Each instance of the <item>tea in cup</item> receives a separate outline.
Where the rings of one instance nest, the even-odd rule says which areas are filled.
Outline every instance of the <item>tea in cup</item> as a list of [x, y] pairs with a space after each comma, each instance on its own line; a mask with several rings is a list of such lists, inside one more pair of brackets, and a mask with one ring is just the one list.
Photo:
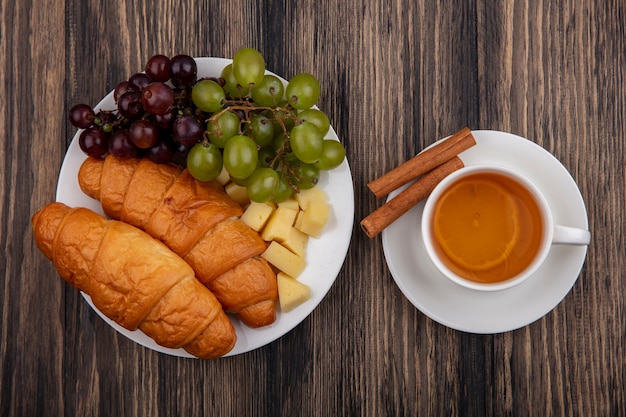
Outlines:
[[590, 241], [590, 234], [588, 230], [559, 225], [555, 225], [548, 203], [537, 187], [525, 177], [511, 169], [494, 165], [476, 165], [463, 168], [449, 175], [436, 186], [426, 202], [422, 217], [422, 231], [426, 251], [437, 268], [449, 279], [468, 288], [482, 290], [499, 290], [509, 288], [526, 280], [540, 267], [548, 255], [552, 244], [588, 245]]

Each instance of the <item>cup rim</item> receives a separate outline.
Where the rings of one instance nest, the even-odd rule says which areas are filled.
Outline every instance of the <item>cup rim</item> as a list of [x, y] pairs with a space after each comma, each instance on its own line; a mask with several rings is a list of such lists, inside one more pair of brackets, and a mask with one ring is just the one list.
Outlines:
[[[446, 278], [457, 284], [470, 289], [482, 291], [500, 291], [520, 284], [533, 275], [541, 266], [549, 253], [552, 243], [554, 224], [552, 215], [547, 201], [536, 185], [520, 172], [505, 166], [494, 164], [481, 164], [477, 165], [466, 166], [450, 174], [437, 184], [426, 200], [421, 221], [422, 240], [429, 259]], [[462, 277], [450, 270], [444, 263], [440, 261], [431, 242], [434, 240], [430, 225], [432, 219], [433, 207], [437, 199], [451, 184], [459, 179], [478, 172], [492, 172], [507, 176], [520, 183], [531, 192], [540, 210], [544, 224], [543, 231], [543, 237], [540, 247], [531, 263], [521, 272], [516, 275], [505, 280], [491, 283], [482, 283]]]

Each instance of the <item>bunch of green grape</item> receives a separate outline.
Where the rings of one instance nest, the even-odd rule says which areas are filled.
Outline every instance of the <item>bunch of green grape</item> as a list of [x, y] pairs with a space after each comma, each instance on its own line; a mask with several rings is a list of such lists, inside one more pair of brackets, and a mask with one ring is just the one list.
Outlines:
[[70, 123], [81, 129], [79, 144], [83, 151], [92, 157], [101, 157], [109, 153], [119, 158], [148, 157], [159, 163], [177, 163], [185, 167], [199, 181], [212, 181], [225, 169], [234, 183], [246, 187], [250, 200], [258, 202], [281, 202], [300, 190], [315, 186], [322, 170], [334, 169], [345, 159], [345, 149], [339, 141], [325, 138], [331, 128], [328, 117], [315, 106], [320, 95], [320, 84], [312, 74], [299, 73], [285, 84], [277, 76], [266, 74], [264, 58], [258, 50], [244, 47], [236, 53], [231, 64], [223, 68], [219, 77], [197, 79], [197, 63], [189, 55], [178, 55], [171, 58], [157, 54], [148, 60], [144, 72], [133, 75], [116, 86], [114, 97], [117, 109], [96, 111], [86, 104], [77, 104], [69, 112]]
[[286, 86], [278, 77], [265, 73], [265, 62], [263, 57], [256, 49], [244, 48], [235, 54], [232, 64], [227, 65], [220, 74], [223, 85], [213, 80], [202, 80], [194, 85], [191, 95], [193, 104], [210, 116], [206, 120], [206, 132], [202, 140], [192, 147], [187, 157], [187, 168], [195, 178], [206, 181], [216, 178], [224, 167], [235, 183], [246, 187], [250, 200], [258, 202], [281, 202], [299, 190], [313, 187], [317, 183], [321, 170], [329, 170], [341, 164], [345, 157], [345, 149], [339, 141], [325, 138], [330, 129], [329, 119], [323, 112], [314, 107], [320, 95], [320, 84], [312, 74], [301, 73], [290, 79]]

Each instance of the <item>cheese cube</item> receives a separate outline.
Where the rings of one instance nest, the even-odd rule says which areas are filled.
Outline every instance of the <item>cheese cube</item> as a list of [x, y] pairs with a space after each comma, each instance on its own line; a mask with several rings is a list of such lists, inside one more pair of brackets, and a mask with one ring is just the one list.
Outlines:
[[304, 270], [306, 263], [304, 258], [295, 254], [280, 244], [275, 241], [271, 241], [265, 252], [261, 256], [278, 269], [283, 272], [292, 277], [296, 277]]
[[299, 210], [299, 205], [297, 201], [293, 198], [288, 198], [288, 199], [279, 203], [278, 204], [279, 207], [285, 207], [294, 210]]
[[325, 202], [317, 200], [312, 200], [307, 209], [303, 212], [302, 221], [299, 228], [300, 231], [314, 237], [320, 237], [321, 233], [329, 218], [330, 205]]
[[277, 273], [277, 282], [279, 298], [279, 301], [282, 311], [286, 312], [290, 311], [310, 298], [310, 288], [305, 284], [281, 272]]
[[306, 255], [305, 250], [308, 244], [309, 236], [292, 226], [286, 240], [282, 242], [282, 245], [297, 255], [305, 258]]
[[230, 176], [227, 170], [226, 169], [224, 165], [221, 172], [215, 180], [221, 185], [223, 186], [229, 183], [230, 181]]
[[302, 222], [303, 214], [304, 216], [304, 211], [300, 209], [294, 222], [294, 227], [299, 230], [301, 226]]
[[250, 203], [250, 200], [247, 193], [246, 187], [240, 186], [236, 184], [231, 182], [225, 186], [225, 190], [229, 197], [242, 207]]
[[274, 211], [274, 206], [269, 203], [260, 203], [252, 201], [246, 209], [241, 217], [241, 220], [254, 230], [258, 232], [263, 228]]
[[279, 206], [272, 214], [262, 231], [261, 236], [265, 241], [270, 241], [272, 240], [282, 242], [288, 238], [289, 233], [297, 214], [297, 210], [292, 210], [283, 206]]
[[298, 191], [294, 197], [299, 204], [302, 210], [306, 210], [312, 201], [316, 201], [327, 202], [327, 197], [323, 190], [317, 186], [312, 188]]

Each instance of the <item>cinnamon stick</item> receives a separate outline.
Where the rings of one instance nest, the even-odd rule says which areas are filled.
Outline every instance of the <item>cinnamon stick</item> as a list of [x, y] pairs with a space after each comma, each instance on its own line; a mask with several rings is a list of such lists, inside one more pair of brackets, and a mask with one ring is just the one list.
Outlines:
[[396, 189], [445, 162], [467, 149], [476, 144], [475, 140], [470, 129], [466, 127], [455, 133], [447, 139], [420, 153], [411, 159], [380, 177], [367, 184], [368, 188], [378, 197], [384, 196]]
[[372, 238], [379, 234], [384, 229], [422, 200], [429, 195], [438, 183], [449, 174], [465, 166], [459, 157], [455, 156], [446, 162], [436, 167], [424, 175], [415, 182], [392, 199], [373, 212], [361, 221], [360, 225], [368, 237]]

